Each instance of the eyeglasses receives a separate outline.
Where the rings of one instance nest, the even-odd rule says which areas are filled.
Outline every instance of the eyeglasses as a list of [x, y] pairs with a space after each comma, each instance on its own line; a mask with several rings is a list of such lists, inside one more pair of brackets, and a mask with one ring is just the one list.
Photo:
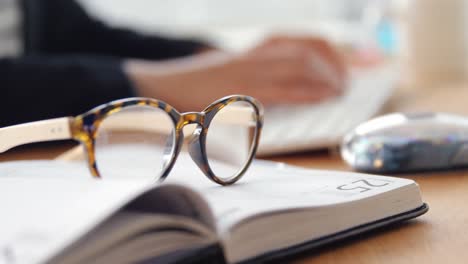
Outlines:
[[188, 151], [191, 158], [209, 179], [221, 185], [233, 184], [241, 178], [249, 166], [256, 152], [263, 123], [263, 109], [260, 103], [250, 96], [233, 95], [222, 98], [209, 105], [201, 112], [180, 113], [165, 102], [148, 98], [131, 98], [114, 101], [97, 107], [77, 117], [66, 117], [28, 123], [7, 127], [0, 129], [0, 153], [19, 145], [36, 142], [57, 140], [72, 139], [79, 141], [84, 147], [90, 172], [93, 176], [107, 178], [123, 170], [137, 177], [148, 177], [157, 181], [164, 180], [172, 168], [182, 148], [184, 140], [184, 127], [193, 123], [194, 128], [188, 139]]

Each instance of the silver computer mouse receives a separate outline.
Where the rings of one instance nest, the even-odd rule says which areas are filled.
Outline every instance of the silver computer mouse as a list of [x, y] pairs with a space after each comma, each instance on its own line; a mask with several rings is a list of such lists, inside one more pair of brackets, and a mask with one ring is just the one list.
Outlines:
[[468, 118], [456, 115], [441, 113], [414, 113], [410, 114], [400, 113], [395, 113], [382, 116], [361, 124], [345, 136], [341, 146], [341, 154], [344, 160], [355, 169], [375, 173], [390, 173], [458, 168], [468, 166]]

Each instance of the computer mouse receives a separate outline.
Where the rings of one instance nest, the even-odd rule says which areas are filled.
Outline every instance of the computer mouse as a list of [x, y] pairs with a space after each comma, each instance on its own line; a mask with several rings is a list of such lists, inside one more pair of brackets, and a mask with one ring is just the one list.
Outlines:
[[341, 145], [341, 154], [344, 160], [356, 170], [374, 173], [393, 173], [448, 169], [464, 167], [468, 167], [468, 117], [444, 113], [393, 113], [376, 118], [361, 124], [345, 136]]

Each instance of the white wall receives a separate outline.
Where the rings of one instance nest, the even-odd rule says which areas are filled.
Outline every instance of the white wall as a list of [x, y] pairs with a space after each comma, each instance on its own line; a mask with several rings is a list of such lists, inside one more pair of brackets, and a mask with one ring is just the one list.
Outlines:
[[271, 32], [287, 32], [299, 29], [309, 31], [315, 31], [319, 24], [325, 20], [332, 20], [355, 17], [362, 3], [368, 0], [234, 0], [100, 0], [80, 0], [91, 13], [114, 25], [124, 26], [148, 33], [160, 32], [177, 36], [186, 35], [201, 37], [219, 44], [228, 48], [236, 49], [243, 48], [263, 37]]
[[362, 2], [366, 0], [329, 0], [325, 1], [320, 0], [204, 0], [88, 0], [79, 0], [93, 12], [107, 19], [115, 24], [145, 25], [151, 28], [156, 26], [177, 28], [182, 27], [200, 27], [214, 24], [233, 26], [257, 24], [287, 24], [299, 20], [336, 17], [349, 10], [350, 3]]

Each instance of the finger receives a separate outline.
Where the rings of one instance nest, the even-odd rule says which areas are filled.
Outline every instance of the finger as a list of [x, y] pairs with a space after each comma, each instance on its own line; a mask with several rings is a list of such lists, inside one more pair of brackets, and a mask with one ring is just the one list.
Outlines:
[[252, 51], [256, 51], [266, 49], [273, 47], [273, 48], [278, 45], [284, 44], [284, 43], [288, 42], [284, 36], [280, 36], [274, 35], [276, 36], [271, 36], [267, 38], [250, 50]]
[[342, 78], [346, 78], [347, 74], [347, 68], [345, 62], [344, 56], [329, 42], [321, 38], [316, 37], [286, 36], [275, 36], [270, 38], [265, 42], [264, 47], [277, 47], [283, 45], [301, 45], [321, 54], [324, 58], [330, 61], [331, 65], [335, 68]]
[[344, 81], [336, 70], [328, 61], [323, 59], [321, 55], [312, 52], [308, 54], [309, 58], [308, 67], [310, 68], [310, 72], [314, 74], [314, 81], [317, 80], [322, 81], [333, 87], [335, 90], [342, 91], [344, 88]]
[[272, 78], [277, 80], [286, 79], [311, 79], [312, 81], [319, 80], [326, 82], [329, 85], [339, 90], [343, 89], [345, 81], [336, 68], [332, 64], [322, 53], [310, 48], [308, 48], [303, 45], [299, 45], [289, 43], [279, 46], [274, 49], [266, 50], [260, 55], [254, 55], [260, 62], [258, 66], [262, 69], [264, 69], [264, 72], [259, 74], [265, 78]]
[[319, 83], [332, 89], [339, 91], [343, 90], [343, 84], [341, 80], [333, 67], [332, 67], [324, 60], [320, 56], [310, 52], [282, 58], [278, 58], [276, 61], [266, 62], [263, 68], [264, 70], [259, 77], [266, 80], [270, 79], [274, 82], [285, 83], [295, 83], [299, 82], [306, 83], [310, 85], [315, 85]]
[[331, 66], [335, 67], [336, 70], [342, 78], [346, 78], [347, 74], [347, 68], [344, 57], [337, 49], [328, 42], [322, 39], [312, 39], [307, 40], [303, 40], [303, 43], [311, 47], [314, 51], [318, 53], [325, 58], [330, 62]]

